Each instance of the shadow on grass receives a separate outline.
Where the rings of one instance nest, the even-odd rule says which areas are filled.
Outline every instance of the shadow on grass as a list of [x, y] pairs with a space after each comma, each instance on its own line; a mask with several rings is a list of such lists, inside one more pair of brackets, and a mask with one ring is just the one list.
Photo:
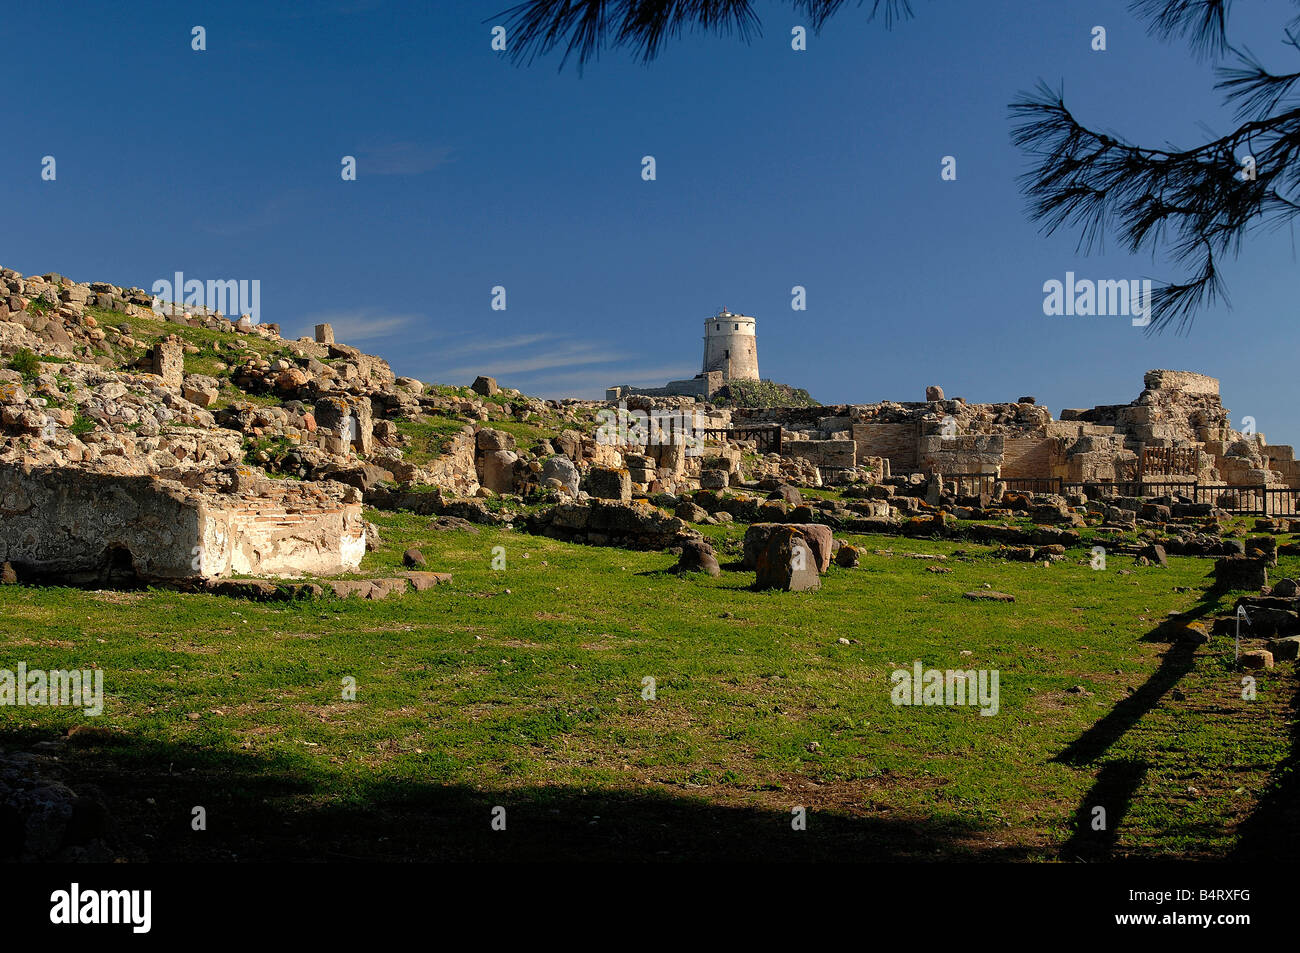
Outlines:
[[1294, 860], [1300, 852], [1300, 667], [1296, 667], [1290, 680], [1292, 694], [1289, 717], [1291, 731], [1290, 752], [1277, 766], [1254, 812], [1239, 826], [1237, 846], [1233, 854], [1233, 859], [1246, 860], [1269, 858]]
[[1103, 765], [1093, 786], [1081, 802], [1075, 814], [1074, 832], [1061, 848], [1061, 859], [1066, 860], [1100, 861], [1108, 859], [1114, 847], [1120, 823], [1127, 813], [1133, 797], [1148, 772], [1148, 766], [1145, 762], [1131, 761], [1112, 761]]
[[[1214, 586], [1203, 592], [1200, 600], [1189, 610], [1166, 620], [1142, 637], [1142, 641], [1169, 644], [1157, 668], [1139, 689], [1114, 705], [1109, 712], [1066, 747], [1052, 761], [1081, 768], [1096, 762], [1170, 691], [1194, 666], [1196, 645], [1180, 637], [1185, 626], [1209, 613], [1226, 590]], [[1121, 820], [1127, 814], [1133, 798], [1148, 770], [1148, 764], [1138, 761], [1113, 761], [1102, 765], [1093, 785], [1075, 812], [1074, 832], [1061, 849], [1061, 859], [1095, 861], [1108, 859], [1113, 849]], [[1105, 810], [1105, 829], [1093, 830], [1095, 810], [1099, 807]]]
[[[292, 757], [126, 741], [59, 744], [49, 775], [102, 806], [106, 827], [79, 836], [96, 836], [111, 846], [114, 856], [137, 861], [539, 861], [543, 860], [718, 861], [901, 861], [962, 860], [1007, 861], [1029, 859], [1029, 850], [994, 843], [989, 831], [976, 822], [944, 818], [858, 818], [831, 811], [808, 810], [806, 831], [793, 830], [789, 808], [727, 806], [658, 788], [608, 789], [538, 786], [485, 790], [464, 785], [400, 779], [349, 784]], [[28, 730], [0, 735], [6, 750], [26, 750], [55, 738], [51, 733]], [[12, 817], [0, 821], [7, 835], [0, 847], [0, 859], [12, 859], [22, 854], [22, 834]], [[191, 830], [193, 807], [206, 809], [207, 830]], [[492, 830], [493, 811], [505, 808], [506, 830]], [[790, 806], [800, 805], [800, 793], [789, 793]]]
[[1095, 762], [1139, 720], [1159, 703], [1160, 699], [1176, 685], [1194, 666], [1195, 644], [1181, 639], [1180, 635], [1187, 624], [1207, 615], [1216, 603], [1223, 590], [1211, 589], [1204, 592], [1198, 603], [1186, 612], [1166, 620], [1143, 636], [1141, 641], [1166, 643], [1169, 647], [1156, 670], [1139, 689], [1118, 703], [1099, 721], [1088, 729], [1052, 760], [1078, 767]]

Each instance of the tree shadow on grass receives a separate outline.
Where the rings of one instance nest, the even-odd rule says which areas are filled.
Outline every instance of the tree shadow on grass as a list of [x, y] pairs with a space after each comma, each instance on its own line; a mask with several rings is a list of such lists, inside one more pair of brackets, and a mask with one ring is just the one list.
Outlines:
[[1233, 854], [1233, 859], [1250, 860], [1269, 858], [1295, 860], [1300, 854], [1300, 667], [1296, 667], [1289, 681], [1292, 693], [1289, 716], [1290, 726], [1290, 752], [1276, 767], [1262, 797], [1252, 813], [1238, 828], [1238, 842]]
[[1143, 636], [1141, 641], [1165, 643], [1169, 645], [1156, 670], [1139, 689], [1117, 703], [1104, 717], [1078, 737], [1052, 760], [1079, 768], [1096, 761], [1139, 720], [1156, 706], [1159, 702], [1194, 666], [1196, 644], [1179, 638], [1187, 623], [1200, 619], [1209, 612], [1215, 601], [1207, 591], [1199, 602], [1189, 611], [1166, 620]]
[[1120, 823], [1127, 813], [1133, 797], [1148, 772], [1148, 764], [1138, 761], [1112, 761], [1103, 765], [1094, 784], [1076, 810], [1073, 835], [1061, 846], [1061, 857], [1065, 860], [1099, 861], [1108, 859], [1114, 848]]
[[[380, 779], [353, 787], [294, 757], [123, 740], [82, 744], [58, 743], [58, 760], [47, 765], [54, 778], [101, 805], [106, 825], [77, 835], [102, 838], [116, 857], [139, 861], [615, 861], [814, 861], [1029, 860], [1029, 849], [995, 844], [981, 823], [950, 818], [864, 818], [809, 808], [806, 830], [793, 830], [789, 808], [727, 806], [653, 786], [622, 790], [537, 785], [496, 790], [422, 780]], [[0, 734], [5, 749], [52, 748], [53, 733], [30, 730]], [[22, 838], [6, 837], [0, 859], [22, 856]], [[207, 830], [191, 829], [196, 805], [205, 809]], [[504, 808], [505, 831], [492, 828], [496, 808]], [[18, 829], [11, 818], [2, 825], [11, 836]], [[789, 793], [790, 806], [800, 805], [800, 793]]]
[[[1157, 668], [1140, 688], [1114, 705], [1109, 712], [1072, 742], [1052, 760], [1079, 769], [1096, 762], [1170, 691], [1194, 666], [1196, 644], [1180, 638], [1186, 625], [1207, 615], [1226, 590], [1214, 586], [1202, 593], [1201, 599], [1189, 610], [1164, 621], [1142, 637], [1141, 641], [1165, 643], [1169, 646]], [[1150, 767], [1143, 761], [1116, 760], [1103, 764], [1093, 785], [1076, 810], [1072, 835], [1061, 848], [1062, 859], [1095, 861], [1107, 859], [1113, 850], [1121, 820], [1128, 812], [1132, 799]], [[1104, 829], [1094, 830], [1095, 810], [1099, 807], [1105, 810]]]

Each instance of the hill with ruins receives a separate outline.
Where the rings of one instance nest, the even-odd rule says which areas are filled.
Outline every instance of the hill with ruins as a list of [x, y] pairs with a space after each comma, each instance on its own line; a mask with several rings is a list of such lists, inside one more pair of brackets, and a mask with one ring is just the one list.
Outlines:
[[[1235, 506], [1260, 491], [1300, 487], [1292, 449], [1234, 430], [1214, 378], [1186, 371], [1152, 370], [1131, 403], [1061, 411], [1058, 419], [1032, 398], [974, 405], [929, 386], [923, 400], [830, 406], [719, 406], [695, 395], [617, 394], [610, 401], [538, 400], [482, 376], [471, 385], [433, 384], [394, 374], [387, 361], [336, 340], [325, 325], [312, 338], [284, 339], [277, 324], [234, 319], [199, 308], [162, 307], [142, 289], [0, 270], [0, 479], [6, 518], [1, 561], [30, 576], [102, 579], [117, 573], [159, 580], [345, 573], [356, 569], [367, 548], [366, 506], [457, 512], [479, 520], [519, 518], [542, 531], [562, 532], [566, 502], [655, 500], [660, 516], [609, 517], [629, 527], [589, 535], [679, 546], [699, 535], [673, 511], [696, 490], [829, 486], [890, 488], [863, 516], [898, 522], [915, 515], [905, 500], [927, 484], [932, 505], [946, 494], [997, 498], [1008, 489], [1086, 497], [1083, 486], [1108, 486], [1122, 498], [1139, 495], [1123, 488], [1137, 482], [1164, 483], [1167, 497], [1182, 488], [1214, 487], [1213, 498], [1187, 497], [1197, 507]], [[664, 439], [645, 424], [669, 415], [699, 440]], [[601, 421], [620, 423], [609, 436]]]

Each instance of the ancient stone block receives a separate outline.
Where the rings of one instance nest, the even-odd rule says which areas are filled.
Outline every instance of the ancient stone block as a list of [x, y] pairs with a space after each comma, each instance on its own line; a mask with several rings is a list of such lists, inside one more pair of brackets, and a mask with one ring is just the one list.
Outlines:
[[1285, 638], [1275, 639], [1268, 643], [1268, 648], [1276, 661], [1296, 660], [1300, 651], [1300, 636], [1290, 636]]
[[513, 435], [505, 431], [487, 428], [483, 428], [478, 431], [476, 438], [477, 448], [481, 451], [512, 450], [516, 445]]
[[591, 496], [602, 499], [629, 501], [631, 497], [631, 480], [628, 470], [602, 467], [593, 467], [589, 470], [586, 480], [586, 490]]
[[818, 572], [824, 572], [828, 569], [833, 553], [833, 536], [830, 527], [818, 524], [803, 523], [794, 525], [798, 532], [807, 542], [814, 557]]
[[183, 381], [184, 371], [183, 361], [184, 357], [182, 344], [174, 341], [163, 341], [155, 345], [151, 356], [153, 372], [162, 378], [165, 386], [172, 387], [180, 387]]
[[182, 390], [182, 396], [187, 400], [201, 407], [210, 407], [219, 399], [219, 385], [216, 379], [201, 375], [188, 375], [183, 379]]
[[346, 453], [352, 451], [359, 453], [370, 453], [373, 446], [373, 412], [369, 399], [349, 397], [324, 397], [317, 401], [313, 415], [317, 425], [317, 433], [326, 450], [335, 453]]
[[515, 489], [515, 466], [518, 456], [513, 450], [491, 450], [481, 453], [478, 462], [478, 478], [481, 485], [495, 493], [513, 493]]
[[340, 572], [356, 568], [364, 552], [364, 524], [359, 503], [346, 503], [314, 486], [275, 486], [278, 499], [260, 495], [258, 484], [251, 487], [252, 495], [210, 492], [151, 477], [124, 476], [78, 467], [27, 467], [0, 465], [0, 503], [6, 511], [4, 533], [0, 533], [0, 558], [41, 577], [67, 582], [100, 582], [108, 584], [137, 579], [164, 581], [243, 575], [289, 575]]
[[963, 593], [963, 598], [969, 599], [975, 601], [984, 601], [1013, 602], [1017, 601], [1013, 595], [993, 590], [976, 590]]
[[1171, 510], [1169, 506], [1152, 503], [1144, 503], [1141, 508], [1140, 515], [1142, 519], [1161, 523], [1168, 522], [1171, 517]]
[[704, 572], [713, 577], [718, 577], [720, 573], [720, 568], [713, 549], [710, 544], [702, 540], [692, 540], [683, 544], [683, 550], [676, 567], [678, 572]]
[[328, 472], [329, 478], [356, 488], [367, 494], [380, 483], [390, 482], [395, 479], [394, 474], [388, 470], [373, 464], [366, 463], [361, 465]]
[[1240, 589], [1256, 591], [1267, 585], [1267, 560], [1261, 557], [1237, 556], [1230, 556], [1216, 560], [1214, 570], [1216, 584], [1227, 589]]
[[802, 458], [815, 466], [836, 469], [849, 469], [856, 466], [857, 454], [857, 443], [852, 439], [837, 439], [833, 440], [793, 440], [782, 444], [782, 456]]
[[798, 488], [783, 484], [777, 487], [770, 493], [768, 498], [772, 500], [782, 500], [792, 505], [799, 505], [804, 501]]
[[678, 477], [684, 473], [687, 459], [687, 448], [684, 443], [672, 442], [673, 443], [653, 444], [647, 447], [647, 453], [654, 458], [655, 466], [658, 471], [665, 472], [672, 477]]
[[679, 518], [687, 522], [696, 523], [702, 522], [708, 515], [707, 511], [701, 507], [689, 501], [683, 501], [676, 506], [675, 515]]
[[1276, 537], [1266, 536], [1248, 538], [1245, 542], [1245, 547], [1247, 555], [1264, 558], [1269, 566], [1277, 566], [1277, 555], [1278, 543]]
[[790, 529], [807, 542], [815, 570], [823, 573], [828, 567], [832, 557], [833, 535], [829, 527], [818, 524], [786, 524], [771, 522], [756, 522], [748, 527], [743, 544], [743, 563], [746, 568], [755, 568], [762, 553], [766, 549], [771, 538], [781, 531]]
[[787, 591], [803, 591], [820, 589], [821, 583], [815, 559], [806, 539], [792, 527], [782, 527], [772, 534], [757, 560], [755, 588], [760, 589], [781, 589]]
[[430, 589], [437, 585], [450, 583], [452, 578], [450, 573], [419, 571], [402, 572], [401, 576], [409, 581], [415, 590], [420, 591]]
[[566, 456], [557, 454], [546, 459], [542, 466], [541, 476], [543, 480], [554, 479], [571, 495], [577, 495], [580, 479], [578, 469], [572, 460]]
[[551, 526], [559, 530], [568, 531], [576, 531], [585, 529], [590, 519], [591, 511], [589, 506], [577, 503], [564, 503], [555, 507], [552, 511]]
[[720, 469], [709, 469], [701, 472], [700, 477], [700, 485], [702, 489], [718, 490], [727, 488], [729, 484], [729, 471]]
[[1165, 547], [1159, 544], [1151, 544], [1142, 551], [1141, 555], [1148, 559], [1151, 564], [1166, 568], [1168, 564]]
[[1240, 668], [1255, 670], [1270, 669], [1274, 668], [1274, 656], [1269, 650], [1253, 650], [1242, 653], [1239, 660]]

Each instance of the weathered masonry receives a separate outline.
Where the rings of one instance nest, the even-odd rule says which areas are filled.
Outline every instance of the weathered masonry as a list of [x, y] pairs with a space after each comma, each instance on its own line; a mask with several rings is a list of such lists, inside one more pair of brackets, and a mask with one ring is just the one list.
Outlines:
[[781, 455], [803, 458], [826, 472], [864, 466], [888, 473], [985, 474], [1011, 480], [1058, 479], [1068, 482], [1118, 482], [1144, 479], [1300, 488], [1300, 467], [1290, 446], [1268, 444], [1263, 434], [1237, 432], [1220, 400], [1218, 379], [1186, 371], [1152, 370], [1145, 375], [1143, 392], [1132, 403], [1063, 410], [1058, 421], [1031, 397], [1008, 403], [970, 404], [960, 398], [946, 399], [940, 387], [928, 388], [925, 402], [892, 402], [800, 408], [738, 409], [732, 413], [732, 426], [781, 425]]
[[366, 548], [360, 501], [345, 501], [349, 488], [341, 487], [333, 494], [316, 486], [268, 480], [251, 493], [232, 484], [225, 493], [150, 476], [115, 475], [74, 467], [40, 467], [0, 464], [0, 562], [10, 562], [22, 575], [78, 583], [141, 581], [171, 581], [239, 575], [298, 576], [306, 573], [329, 574], [357, 569]]

